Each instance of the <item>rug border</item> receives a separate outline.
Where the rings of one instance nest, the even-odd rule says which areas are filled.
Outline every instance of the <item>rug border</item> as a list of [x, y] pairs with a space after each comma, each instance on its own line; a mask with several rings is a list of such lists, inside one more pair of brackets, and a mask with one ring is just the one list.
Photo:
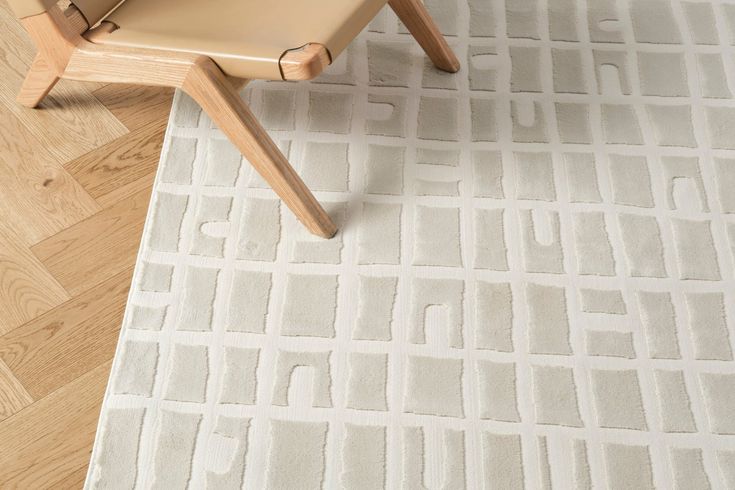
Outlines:
[[84, 490], [91, 489], [93, 465], [98, 450], [105, 406], [110, 395], [112, 378], [115, 372], [116, 365], [121, 361], [120, 352], [125, 329], [130, 312], [129, 305], [135, 292], [134, 285], [140, 272], [137, 266], [142, 258], [145, 249], [146, 239], [149, 229], [152, 225], [153, 204], [156, 197], [156, 191], [161, 175], [162, 164], [167, 157], [170, 147], [171, 130], [176, 113], [178, 103], [183, 95], [180, 89], [176, 89], [173, 96], [160, 156], [156, 170], [156, 174], [152, 183], [152, 190], [141, 235], [141, 239], [135, 261], [131, 285], [126, 301], [123, 316], [115, 350], [100, 410], [91, 452], [83, 486]]

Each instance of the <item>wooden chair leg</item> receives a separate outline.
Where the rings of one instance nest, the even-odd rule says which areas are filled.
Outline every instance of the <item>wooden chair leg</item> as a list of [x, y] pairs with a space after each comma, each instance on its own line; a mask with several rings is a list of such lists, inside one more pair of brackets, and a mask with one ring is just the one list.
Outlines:
[[36, 107], [49, 92], [59, 80], [56, 71], [52, 68], [41, 54], [37, 54], [23, 83], [17, 99], [19, 103], [27, 107], [32, 108]]
[[429, 14], [421, 0], [389, 0], [390, 6], [421, 46], [437, 68], [448, 72], [455, 73], [461, 68], [458, 60]]
[[223, 132], [250, 162], [297, 217], [313, 234], [326, 238], [332, 238], [338, 229], [253, 114], [241, 99], [235, 90], [232, 83], [210, 58], [201, 58], [192, 67], [186, 77], [182, 87], [192, 98], [196, 100]]

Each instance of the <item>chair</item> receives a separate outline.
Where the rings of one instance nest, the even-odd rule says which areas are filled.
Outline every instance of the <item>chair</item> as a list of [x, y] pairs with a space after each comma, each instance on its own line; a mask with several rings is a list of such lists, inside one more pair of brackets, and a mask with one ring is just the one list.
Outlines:
[[60, 78], [90, 81], [179, 87], [195, 99], [305, 226], [314, 234], [330, 239], [336, 232], [335, 225], [237, 93], [249, 79], [306, 80], [318, 76], [374, 17], [385, 4], [389, 4], [438, 68], [451, 72], [459, 71], [459, 63], [420, 0], [274, 0], [267, 2], [253, 0], [77, 0], [63, 13], [55, 4], [57, 0], [10, 0], [11, 6], [39, 49], [20, 91], [18, 102], [29, 107], [36, 107]]

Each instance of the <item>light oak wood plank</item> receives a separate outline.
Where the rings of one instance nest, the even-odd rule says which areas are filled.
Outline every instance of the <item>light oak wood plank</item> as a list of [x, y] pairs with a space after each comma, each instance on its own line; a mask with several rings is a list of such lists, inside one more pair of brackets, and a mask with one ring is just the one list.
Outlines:
[[17, 232], [27, 244], [33, 244], [53, 234], [98, 212], [101, 208], [97, 203], [68, 173], [62, 166], [54, 161], [46, 151], [44, 146], [22, 126], [17, 118], [0, 105], [0, 198], [0, 214], [7, 223], [14, 223]]
[[58, 162], [64, 162], [82, 155], [128, 132], [127, 128], [95, 98], [84, 85], [65, 80], [61, 80], [41, 104], [39, 109], [28, 109], [17, 103], [15, 99], [27, 71], [35, 55], [35, 50], [30, 41], [4, 0], [0, 0], [0, 89], [0, 104], [17, 117], [27, 130], [32, 133]]
[[111, 365], [109, 361], [102, 364], [60, 389], [0, 423], [0, 488], [37, 490], [66, 488], [61, 483], [84, 471], [88, 465], [101, 405]]
[[20, 382], [5, 363], [0, 360], [0, 421], [14, 414], [32, 403], [33, 399]]
[[[62, 80], [43, 104], [59, 107], [56, 115], [42, 109], [17, 116], [16, 91], [35, 53], [26, 34], [16, 29], [15, 20], [7, 28], [7, 17], [0, 14], [0, 77], [0, 124], [6, 145], [0, 152], [0, 217], [0, 336], [5, 335], [6, 354], [37, 396], [51, 393], [35, 402], [20, 380], [0, 360], [0, 421], [0, 467], [0, 488], [81, 488], [85, 477], [101, 403], [110, 367], [109, 363], [83, 375], [99, 361], [113, 356], [145, 213], [161, 146], [153, 140], [161, 137], [171, 104], [145, 89], [114, 96], [120, 85]], [[105, 272], [91, 277], [90, 282], [104, 282], [80, 292], [71, 298], [29, 250], [27, 246], [56, 234], [104, 209], [145, 194], [140, 213], [120, 214], [118, 226], [129, 231], [128, 220], [137, 220], [138, 228], [125, 238], [133, 240], [127, 260], [128, 267], [110, 278]], [[74, 119], [102, 120], [117, 116], [137, 132], [134, 136], [125, 129], [117, 144], [105, 145], [112, 138], [99, 138], [80, 145]], [[101, 254], [96, 265], [89, 261], [87, 268], [110, 272], [108, 256]], [[73, 114], [66, 113], [70, 105], [58, 103], [58, 94], [67, 91], [73, 99]], [[13, 279], [13, 293], [4, 285], [6, 268], [25, 280]], [[59, 165], [68, 163], [94, 194], [94, 199], [68, 170]], [[2, 161], [2, 155], [22, 155], [10, 165]], [[106, 103], [111, 107], [101, 119], [98, 110]], [[48, 295], [57, 290], [63, 295], [49, 302]], [[43, 148], [52, 145], [60, 145], [54, 154]], [[0, 13], [7, 14], [4, 0], [0, 0]], [[104, 145], [101, 153], [85, 155]], [[89, 229], [90, 236], [106, 232]], [[102, 89], [99, 99], [90, 93]], [[111, 273], [123, 267], [115, 264]], [[125, 127], [121, 120], [115, 127]]]
[[70, 297], [64, 289], [22, 242], [20, 238], [7, 228], [5, 223], [0, 222], [0, 277], [0, 334], [3, 334], [68, 300]]
[[[136, 180], [117, 188], [112, 191], [97, 198], [99, 203], [106, 208], [111, 207], [120, 202], [132, 199], [137, 194], [144, 192], [151, 194], [156, 172], [152, 171], [151, 173], [147, 174]], [[158, 154], [155, 158], [159, 158]]]
[[86, 478], [87, 470], [87, 466], [81, 466], [76, 470], [69, 473], [65, 476], [56, 482], [56, 489], [82, 489]]
[[32, 247], [32, 251], [44, 265], [71, 294], [75, 295], [128, 268], [135, 260], [139, 246], [150, 197], [150, 190], [146, 189], [134, 195], [131, 199], [122, 201]]
[[34, 399], [39, 399], [60, 388], [101, 363], [113, 357], [132, 277], [133, 264], [132, 260], [127, 269], [48, 312], [0, 337], [0, 361], [4, 362]]
[[110, 84], [93, 92], [96, 98], [131, 131], [135, 130], [154, 122], [162, 121], [166, 123], [172, 104], [174, 89], [167, 87], [157, 87], [122, 84]]
[[84, 187], [86, 191], [99, 201], [100, 198], [144, 177], [152, 174], [156, 171], [167, 125], [167, 119], [160, 117], [124, 136], [66, 164], [65, 169]]

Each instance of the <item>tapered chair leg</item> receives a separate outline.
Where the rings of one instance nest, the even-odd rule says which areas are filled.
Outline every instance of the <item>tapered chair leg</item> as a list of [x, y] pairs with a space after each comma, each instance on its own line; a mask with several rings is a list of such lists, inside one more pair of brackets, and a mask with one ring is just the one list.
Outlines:
[[437, 68], [448, 72], [455, 73], [461, 68], [458, 60], [429, 14], [421, 0], [389, 0], [390, 6], [421, 46]]
[[250, 162], [297, 217], [312, 233], [325, 238], [331, 238], [337, 230], [333, 222], [309, 190], [253, 114], [240, 98], [232, 84], [212, 60], [207, 58], [202, 58], [196, 62], [187, 75], [182, 87], [200, 105], [223, 132]]
[[41, 54], [37, 54], [23, 83], [17, 99], [19, 103], [27, 107], [32, 108], [36, 107], [49, 92], [59, 80], [56, 72], [50, 66]]

